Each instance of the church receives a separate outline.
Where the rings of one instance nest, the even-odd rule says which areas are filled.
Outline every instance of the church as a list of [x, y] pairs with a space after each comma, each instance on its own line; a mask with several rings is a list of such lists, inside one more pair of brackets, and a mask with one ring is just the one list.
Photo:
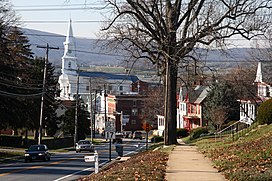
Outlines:
[[[142, 120], [138, 119], [138, 115], [132, 115], [134, 114], [142, 109], [140, 101], [138, 107], [135, 102], [143, 100], [145, 96], [143, 94], [148, 90], [148, 83], [142, 81], [135, 75], [125, 74], [119, 73], [117, 74], [105, 72], [95, 72], [87, 71], [78, 66], [78, 60], [76, 53], [75, 39], [73, 35], [72, 22], [70, 19], [68, 26], [65, 42], [63, 42], [64, 48], [64, 53], [62, 57], [61, 70], [61, 74], [59, 77], [58, 81], [60, 92], [59, 99], [68, 105], [72, 102], [76, 100], [78, 94], [81, 104], [83, 103], [84, 107], [89, 111], [92, 116], [93, 123], [92, 127], [96, 130], [105, 131], [105, 121], [111, 121], [116, 122], [117, 118], [122, 121], [119, 125], [119, 127], [122, 125], [132, 130], [141, 128]], [[130, 108], [126, 102], [126, 107], [119, 108], [122, 102], [127, 101], [133, 103]], [[63, 106], [60, 114], [64, 114], [65, 110]], [[115, 97], [112, 101], [109, 97]], [[122, 130], [122, 128], [117, 128], [115, 130]], [[114, 101], [114, 110], [112, 107]]]
[[61, 74], [58, 81], [60, 90], [60, 99], [63, 100], [71, 100], [71, 101], [75, 100], [77, 91], [81, 98], [86, 97], [95, 90], [106, 90], [111, 93], [118, 94], [127, 94], [132, 92], [132, 84], [137, 82], [139, 80], [137, 76], [125, 74], [115, 74], [103, 72], [91, 72], [80, 70], [80, 67], [78, 65], [78, 59], [76, 56], [76, 52], [75, 39], [73, 35], [72, 25], [72, 21], [70, 19], [68, 26], [65, 42], [63, 42], [64, 48], [64, 54], [62, 57], [61, 70]]

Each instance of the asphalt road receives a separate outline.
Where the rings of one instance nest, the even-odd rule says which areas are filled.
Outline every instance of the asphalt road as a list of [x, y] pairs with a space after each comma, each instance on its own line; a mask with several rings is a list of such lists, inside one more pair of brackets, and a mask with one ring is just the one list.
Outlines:
[[[52, 155], [51, 160], [46, 162], [42, 161], [35, 161], [28, 163], [24, 163], [23, 159], [18, 160], [14, 163], [4, 164], [0, 164], [0, 181], [49, 181], [67, 181], [74, 180], [82, 176], [88, 175], [94, 172], [94, 162], [84, 162], [84, 155], [92, 155], [92, 153], [87, 152], [75, 153], [75, 151], [72, 151], [64, 153], [56, 153]], [[123, 156], [126, 156], [128, 154], [133, 154], [138, 151], [145, 148], [145, 140], [125, 140], [123, 144]], [[97, 150], [99, 159], [99, 166], [100, 168], [104, 165], [109, 162], [109, 143], [103, 143], [95, 146], [95, 150]], [[116, 145], [112, 144], [111, 151], [111, 157], [113, 161], [115, 159], [119, 156], [115, 150], [115, 146]]]

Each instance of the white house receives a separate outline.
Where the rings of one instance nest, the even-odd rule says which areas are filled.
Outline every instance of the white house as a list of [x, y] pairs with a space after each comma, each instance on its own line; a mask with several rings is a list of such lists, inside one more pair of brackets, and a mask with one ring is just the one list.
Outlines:
[[256, 77], [254, 82], [257, 87], [257, 93], [256, 98], [248, 100], [239, 100], [240, 102], [240, 121], [247, 124], [252, 124], [256, 118], [257, 113], [257, 109], [261, 103], [271, 98], [272, 98], [271, 91], [272, 93], [272, 83], [271, 66], [269, 62], [258, 62]]

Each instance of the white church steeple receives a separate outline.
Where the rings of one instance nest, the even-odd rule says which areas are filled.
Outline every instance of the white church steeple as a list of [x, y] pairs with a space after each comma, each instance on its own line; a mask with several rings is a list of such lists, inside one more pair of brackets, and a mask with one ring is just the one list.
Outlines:
[[64, 46], [64, 54], [62, 58], [62, 74], [75, 75], [76, 75], [77, 67], [77, 62], [75, 45], [75, 41], [73, 35], [72, 27], [72, 23], [71, 18], [68, 25], [68, 26], [66, 38], [65, 42], [63, 42]]
[[257, 82], [261, 83], [262, 81], [262, 73], [261, 66], [261, 62], [258, 62], [257, 73], [256, 74], [256, 78], [254, 82], [256, 82], [257, 84]]

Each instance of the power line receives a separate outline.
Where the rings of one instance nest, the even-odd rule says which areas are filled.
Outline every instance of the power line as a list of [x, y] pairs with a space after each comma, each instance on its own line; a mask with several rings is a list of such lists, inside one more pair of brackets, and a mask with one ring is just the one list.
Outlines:
[[[46, 23], [44, 24], [53, 23], [67, 23], [67, 20], [42, 20], [44, 21], [40, 20], [23, 20], [19, 21], [19, 22], [31, 24], [29, 23], [37, 24], [35, 23], [40, 24]], [[76, 20], [72, 22], [75, 23], [97, 23], [110, 22], [112, 21], [102, 20]], [[123, 21], [115, 21], [118, 22], [125, 22]]]
[[42, 94], [43, 93], [29, 94], [19, 94], [13, 93], [2, 91], [0, 89], [0, 95], [11, 97], [32, 97], [41, 96]]
[[29, 12], [38, 11], [67, 11], [76, 10], [74, 11], [81, 10], [98, 10], [109, 9], [109, 7], [105, 7], [101, 6], [102, 7], [80, 7], [64, 8], [33, 8], [17, 9], [16, 8], [13, 10], [18, 11], [22, 11], [20, 12], [27, 11], [31, 11]]
[[32, 7], [30, 8], [35, 7], [62, 7], [77, 6], [92, 6], [101, 5], [101, 3], [86, 3], [82, 4], [54, 4], [44, 5], [46, 4], [42, 5], [27, 5], [15, 6], [12, 7], [16, 8], [28, 8]]

